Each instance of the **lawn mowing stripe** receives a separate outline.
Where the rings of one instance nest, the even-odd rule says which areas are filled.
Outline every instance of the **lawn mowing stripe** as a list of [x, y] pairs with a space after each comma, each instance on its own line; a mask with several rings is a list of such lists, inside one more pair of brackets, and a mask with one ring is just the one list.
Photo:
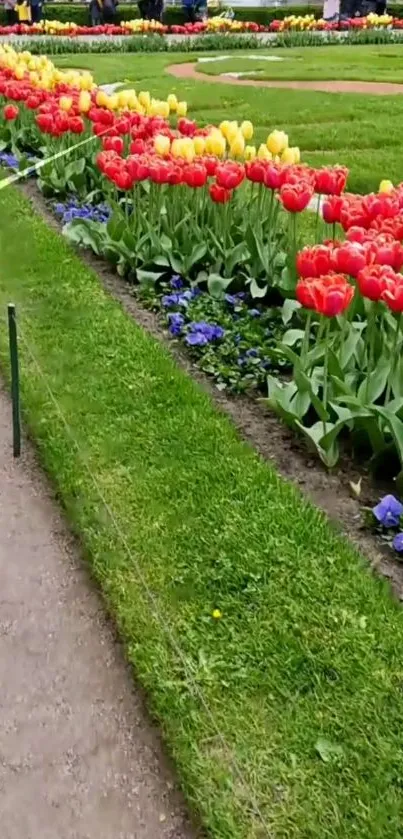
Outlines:
[[[167, 350], [140, 329], [102, 289], [95, 275], [82, 264], [56, 232], [49, 230], [16, 189], [0, 194], [0, 301], [3, 306], [13, 297], [17, 303], [21, 327], [121, 529], [162, 614], [173, 629], [192, 674], [247, 782], [255, 791], [262, 813], [275, 839], [382, 839], [397, 839], [402, 819], [402, 614], [384, 582], [373, 577], [355, 551], [332, 531], [326, 519], [240, 440], [228, 419], [215, 410], [208, 396], [175, 365]], [[176, 761], [184, 788], [214, 839], [256, 839], [265, 835], [253, 807], [238, 783], [203, 705], [194, 696], [182, 665], [150, 611], [135, 569], [115, 536], [108, 518], [23, 345], [21, 349], [22, 395], [25, 414], [40, 451], [125, 641], [128, 658], [133, 662]], [[0, 354], [4, 365], [7, 357], [6, 333], [0, 331]], [[222, 620], [214, 621], [210, 615], [215, 607], [222, 611]]]

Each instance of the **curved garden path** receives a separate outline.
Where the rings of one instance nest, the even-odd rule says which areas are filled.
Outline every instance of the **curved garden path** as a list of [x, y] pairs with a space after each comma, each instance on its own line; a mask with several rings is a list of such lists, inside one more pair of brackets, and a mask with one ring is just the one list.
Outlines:
[[166, 72], [178, 78], [193, 79], [211, 83], [221, 83], [245, 86], [276, 88], [282, 88], [319, 91], [329, 93], [354, 93], [378, 95], [390, 95], [403, 94], [403, 84], [359, 81], [323, 81], [319, 80], [307, 81], [293, 81], [239, 79], [222, 74], [216, 75], [209, 75], [196, 69], [197, 63], [191, 62], [170, 65], [166, 68]]

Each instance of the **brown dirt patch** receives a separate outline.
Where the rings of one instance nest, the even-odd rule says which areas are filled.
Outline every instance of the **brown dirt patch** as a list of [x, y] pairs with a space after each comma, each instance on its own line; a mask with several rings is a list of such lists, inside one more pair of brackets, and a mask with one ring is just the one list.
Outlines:
[[192, 79], [210, 83], [231, 84], [241, 86], [245, 86], [302, 90], [310, 90], [329, 93], [352, 93], [378, 95], [392, 95], [403, 94], [403, 84], [357, 81], [322, 81], [318, 80], [312, 81], [291, 81], [240, 79], [229, 77], [223, 74], [217, 75], [208, 75], [195, 69], [197, 65], [193, 62], [187, 63], [174, 64], [165, 68], [167, 73], [181, 79]]

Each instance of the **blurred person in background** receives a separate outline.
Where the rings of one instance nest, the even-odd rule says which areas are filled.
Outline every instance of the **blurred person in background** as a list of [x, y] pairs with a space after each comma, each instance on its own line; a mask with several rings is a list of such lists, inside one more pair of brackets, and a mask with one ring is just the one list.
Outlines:
[[17, 21], [17, 16], [15, 8], [16, 4], [16, 0], [4, 0], [4, 6], [6, 22], [6, 26], [13, 26]]
[[43, 5], [42, 0], [30, 0], [29, 4], [31, 9], [31, 23], [36, 24], [41, 22], [42, 16], [42, 11]]

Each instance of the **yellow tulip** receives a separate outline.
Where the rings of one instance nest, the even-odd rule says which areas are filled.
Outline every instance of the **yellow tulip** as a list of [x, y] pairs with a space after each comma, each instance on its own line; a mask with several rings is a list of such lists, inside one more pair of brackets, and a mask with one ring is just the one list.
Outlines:
[[119, 109], [123, 109], [127, 108], [130, 95], [130, 91], [126, 90], [122, 91], [119, 91], [117, 95], [118, 95]]
[[238, 133], [231, 143], [230, 146], [230, 152], [231, 156], [236, 157], [240, 157], [243, 155], [245, 148], [245, 140], [241, 132], [239, 130]]
[[149, 92], [147, 91], [141, 91], [138, 95], [138, 99], [140, 103], [144, 108], [148, 110], [151, 104], [151, 97]]
[[241, 123], [240, 129], [246, 141], [252, 139], [254, 131], [252, 122], [248, 120], [246, 120]]
[[394, 187], [392, 181], [388, 180], [382, 180], [380, 183], [378, 191], [380, 193], [389, 193], [393, 191]]
[[108, 101], [106, 106], [108, 110], [112, 110], [117, 111], [119, 108], [119, 104], [118, 95], [116, 94], [112, 94], [112, 95], [108, 97]]
[[193, 140], [196, 155], [203, 155], [205, 151], [206, 147], [206, 141], [204, 137], [202, 136], [195, 136]]
[[98, 107], [107, 107], [108, 102], [109, 98], [105, 91], [101, 90], [99, 90], [96, 96], [96, 103]]
[[170, 109], [169, 105], [167, 101], [159, 101], [158, 104], [158, 109], [157, 114], [165, 119], [169, 117]]
[[300, 151], [298, 147], [288, 147], [282, 152], [281, 157], [281, 162], [288, 164], [296, 164], [300, 162]]
[[275, 130], [268, 135], [266, 143], [268, 149], [273, 155], [277, 155], [284, 151], [288, 146], [288, 136], [282, 131]]
[[187, 113], [187, 102], [185, 101], [179, 101], [177, 107], [177, 115], [180, 117], [185, 117]]
[[258, 159], [263, 160], [270, 160], [272, 159], [272, 155], [265, 144], [261, 144], [259, 147], [257, 154]]
[[88, 72], [84, 72], [80, 77], [79, 83], [81, 90], [84, 90], [89, 91], [93, 89], [94, 85], [94, 83], [92, 75]]
[[244, 157], [246, 161], [250, 161], [255, 159], [257, 153], [256, 151], [256, 147], [251, 145], [246, 145], [244, 153]]
[[228, 126], [224, 135], [226, 138], [229, 144], [230, 144], [234, 141], [237, 136], [239, 132], [239, 127], [237, 121], [231, 121]]
[[171, 153], [174, 158], [178, 158], [183, 156], [182, 149], [183, 151], [183, 139], [181, 138], [176, 138], [172, 141], [171, 148]]
[[17, 80], [21, 80], [24, 78], [25, 74], [25, 68], [21, 66], [22, 67], [17, 66], [15, 70], [15, 77]]
[[80, 113], [88, 113], [91, 107], [91, 97], [89, 91], [82, 90], [79, 95], [78, 106]]
[[226, 146], [226, 142], [225, 138], [221, 132], [217, 128], [210, 133], [206, 139], [206, 152], [220, 157], [224, 157]]
[[169, 94], [167, 98], [167, 101], [170, 111], [175, 112], [177, 111], [178, 103], [178, 102], [177, 98], [175, 94]]
[[170, 151], [170, 139], [167, 135], [155, 135], [154, 142], [154, 148], [157, 154], [163, 156], [167, 156]]
[[72, 97], [66, 96], [61, 96], [59, 100], [59, 106], [60, 110], [67, 112], [70, 110], [73, 104], [73, 100]]
[[219, 127], [219, 131], [220, 130], [224, 137], [226, 137], [227, 133], [227, 131], [230, 125], [230, 121], [228, 120], [224, 120], [220, 123]]
[[129, 95], [127, 101], [127, 107], [131, 110], [137, 110], [138, 107], [140, 107], [138, 99], [134, 90], [130, 91], [129, 90]]

